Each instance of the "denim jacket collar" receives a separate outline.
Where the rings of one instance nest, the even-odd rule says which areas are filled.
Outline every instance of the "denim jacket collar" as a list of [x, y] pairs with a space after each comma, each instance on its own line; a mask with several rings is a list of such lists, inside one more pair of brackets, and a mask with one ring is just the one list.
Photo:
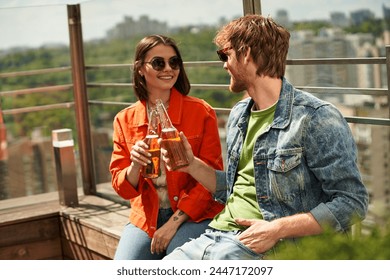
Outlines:
[[294, 97], [294, 90], [291, 84], [287, 82], [285, 78], [283, 76], [282, 81], [282, 87], [279, 98], [278, 104], [275, 112], [274, 119], [272, 126], [274, 128], [283, 129], [287, 127], [290, 123]]
[[[282, 87], [274, 116], [274, 120], [271, 126], [276, 129], [283, 129], [287, 127], [290, 123], [294, 97], [294, 89], [290, 83], [283, 77], [282, 80]], [[241, 129], [245, 130], [244, 125], [246, 125], [247, 119], [250, 113], [250, 111], [254, 104], [254, 100], [248, 97], [247, 106], [245, 112], [240, 118], [238, 125]]]

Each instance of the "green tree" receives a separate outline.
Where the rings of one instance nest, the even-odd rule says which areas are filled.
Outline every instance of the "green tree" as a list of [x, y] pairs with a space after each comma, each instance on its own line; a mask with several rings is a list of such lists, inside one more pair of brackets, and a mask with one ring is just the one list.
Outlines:
[[269, 253], [268, 259], [290, 260], [390, 260], [390, 250], [386, 250], [390, 247], [390, 223], [388, 223], [382, 228], [376, 227], [369, 229], [365, 229], [368, 233], [353, 237], [349, 234], [345, 234], [335, 233], [330, 230], [326, 230], [324, 234], [318, 236], [302, 238], [293, 243], [289, 241], [283, 241], [278, 244], [274, 253]]

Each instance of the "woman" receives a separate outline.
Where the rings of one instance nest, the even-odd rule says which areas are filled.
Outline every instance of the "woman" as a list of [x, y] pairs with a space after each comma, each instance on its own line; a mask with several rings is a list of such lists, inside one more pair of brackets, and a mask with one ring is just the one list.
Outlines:
[[143, 141], [147, 133], [148, 119], [148, 114], [158, 98], [162, 100], [175, 127], [187, 135], [194, 153], [205, 162], [216, 169], [223, 169], [223, 161], [215, 111], [205, 101], [192, 97], [187, 96], [190, 90], [190, 86], [177, 45], [171, 38], [159, 35], [152, 35], [141, 40], [136, 47], [134, 67], [134, 90], [139, 101], [118, 113], [114, 119], [113, 151], [110, 166], [113, 187], [118, 194], [125, 199], [129, 199], [131, 206], [129, 222], [125, 227], [119, 243], [114, 259], [160, 259], [175, 248], [200, 235], [207, 227], [211, 219], [222, 210], [223, 205], [214, 200], [211, 194], [201, 185], [186, 173], [166, 170], [161, 160], [162, 166], [161, 176], [156, 179], [143, 178], [140, 172], [141, 168], [146, 165], [149, 159], [147, 151], [148, 146]]

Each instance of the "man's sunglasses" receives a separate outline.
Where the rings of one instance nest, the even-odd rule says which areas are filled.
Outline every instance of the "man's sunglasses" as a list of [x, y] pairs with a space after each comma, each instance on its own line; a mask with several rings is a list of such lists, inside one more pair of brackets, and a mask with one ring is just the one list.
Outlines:
[[231, 47], [232, 46], [228, 47], [218, 50], [217, 52], [219, 59], [223, 62], [227, 62], [228, 58], [227, 54], [225, 53], [229, 50], [233, 48]]
[[[163, 57], [155, 57], [150, 61], [144, 63], [150, 64], [154, 70], [159, 71], [163, 71], [161, 70], [165, 69], [166, 63]], [[174, 56], [170, 58], [169, 57], [168, 62], [169, 66], [174, 70], [178, 70], [182, 64], [182, 60], [177, 56]]]

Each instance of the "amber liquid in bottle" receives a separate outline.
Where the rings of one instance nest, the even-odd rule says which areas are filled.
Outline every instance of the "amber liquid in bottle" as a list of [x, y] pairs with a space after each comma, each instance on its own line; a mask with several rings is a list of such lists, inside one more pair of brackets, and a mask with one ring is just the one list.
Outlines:
[[152, 178], [150, 179], [156, 178], [160, 176], [160, 146], [158, 142], [159, 134], [158, 135], [159, 127], [159, 118], [158, 114], [156, 110], [152, 110], [149, 118], [148, 133], [144, 141], [149, 147], [147, 151], [151, 154], [150, 161], [147, 165], [142, 167], [142, 176], [145, 178]]
[[158, 114], [159, 114], [161, 129], [161, 146], [167, 150], [170, 163], [172, 170], [176, 170], [182, 167], [190, 165], [185, 148], [183, 143], [176, 128], [172, 124], [164, 105], [161, 100], [157, 100], [156, 102]]
[[170, 160], [170, 163], [172, 170], [176, 170], [185, 166], [189, 166], [189, 163], [185, 149], [185, 148], [176, 128], [166, 128], [161, 130], [161, 139], [162, 137], [161, 145], [168, 151], [168, 155]]
[[149, 135], [145, 138], [145, 142], [149, 147], [148, 152], [151, 154], [150, 163], [143, 167], [142, 172], [143, 177], [148, 178], [155, 178], [159, 177], [160, 173], [160, 148], [157, 141], [158, 141], [158, 135]]

